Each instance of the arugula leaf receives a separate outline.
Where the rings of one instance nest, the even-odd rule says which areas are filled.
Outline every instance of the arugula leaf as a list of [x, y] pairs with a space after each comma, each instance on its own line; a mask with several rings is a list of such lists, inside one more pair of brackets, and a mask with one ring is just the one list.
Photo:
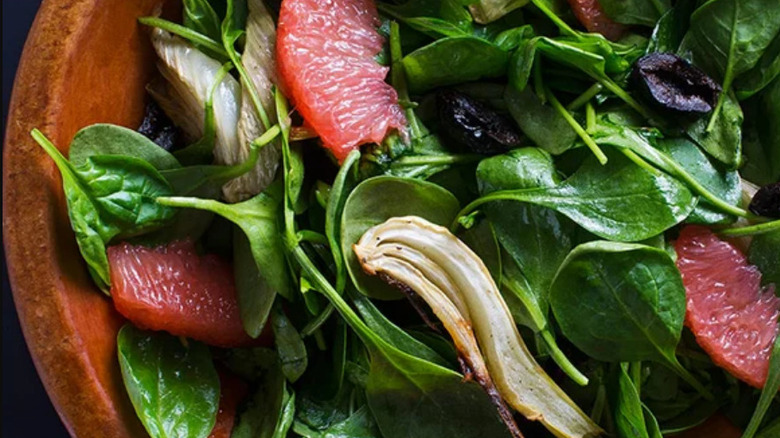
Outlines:
[[77, 167], [67, 160], [39, 130], [32, 130], [32, 136], [53, 160], [61, 172], [71, 225], [76, 235], [80, 251], [96, 284], [105, 292], [110, 288], [110, 280], [106, 246], [115, 237], [130, 237], [159, 228], [168, 223], [175, 214], [174, 210], [157, 204], [154, 198], [172, 194], [172, 189], [155, 168], [141, 159], [128, 156], [110, 155], [96, 155], [86, 158], [83, 164]]
[[340, 226], [345, 204], [349, 193], [356, 183], [355, 166], [358, 162], [360, 158], [360, 152], [354, 149], [345, 159], [335, 179], [331, 188], [326, 210], [325, 226], [325, 230], [328, 241], [333, 257], [337, 279], [336, 288], [339, 292], [343, 292], [347, 282], [347, 274], [341, 247], [341, 231]]
[[499, 191], [480, 197], [462, 210], [458, 217], [464, 216], [484, 204], [495, 201], [510, 200], [538, 205], [552, 209], [568, 217], [590, 232], [606, 239], [622, 241], [639, 241], [652, 237], [673, 226], [688, 216], [695, 206], [695, 200], [691, 193], [678, 181], [652, 169], [641, 167], [614, 153], [609, 159], [611, 165], [603, 166], [591, 157], [568, 179], [555, 187]]
[[685, 292], [679, 272], [669, 255], [663, 250], [642, 245], [601, 241], [595, 241], [580, 245], [571, 252], [557, 273], [550, 289], [550, 305], [563, 334], [581, 350], [591, 357], [606, 362], [651, 360], [667, 365], [693, 387], [711, 399], [710, 393], [677, 361], [675, 350], [680, 340], [685, 312]]
[[119, 331], [117, 341], [119, 361], [123, 379], [132, 403], [139, 418], [152, 438], [207, 438], [215, 425], [220, 395], [220, 383], [208, 347], [191, 339], [184, 346], [179, 338], [163, 333], [144, 332], [128, 324]]
[[394, 288], [376, 277], [364, 273], [351, 246], [356, 243], [366, 230], [393, 217], [408, 215], [416, 215], [437, 224], [449, 224], [455, 216], [459, 207], [458, 201], [451, 193], [437, 185], [423, 181], [387, 176], [379, 176], [362, 181], [350, 194], [345, 204], [341, 222], [341, 246], [348, 272], [358, 290], [369, 297], [383, 299], [396, 299], [401, 297], [400, 293]]

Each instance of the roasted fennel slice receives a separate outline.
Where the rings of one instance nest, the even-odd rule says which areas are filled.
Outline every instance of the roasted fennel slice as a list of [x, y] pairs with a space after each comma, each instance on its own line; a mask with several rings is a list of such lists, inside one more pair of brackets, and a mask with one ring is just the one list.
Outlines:
[[[598, 436], [602, 431], [552, 380], [536, 362], [524, 343], [503, 299], [483, 262], [466, 245], [444, 228], [417, 217], [410, 216], [390, 219], [368, 230], [353, 248], [363, 268], [368, 274], [376, 275], [406, 290], [412, 290], [426, 301], [451, 335], [463, 361], [470, 366], [485, 362], [489, 376], [488, 382], [492, 382], [505, 402], [531, 420], [541, 421], [557, 437], [581, 438]], [[468, 337], [464, 332], [473, 329], [478, 344], [466, 341]], [[482, 384], [478, 369], [473, 369], [478, 382]], [[483, 385], [489, 393], [491, 387]]]

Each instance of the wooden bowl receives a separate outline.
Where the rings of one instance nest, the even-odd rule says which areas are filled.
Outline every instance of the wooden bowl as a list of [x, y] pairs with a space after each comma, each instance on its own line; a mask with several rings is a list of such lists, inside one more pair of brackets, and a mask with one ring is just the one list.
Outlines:
[[147, 29], [137, 23], [137, 17], [149, 15], [165, 0], [45, 0], [38, 13], [23, 51], [10, 104], [3, 159], [3, 233], [11, 285], [23, 332], [37, 370], [56, 409], [71, 435], [81, 437], [137, 437], [146, 435], [134, 412], [122, 383], [116, 353], [116, 334], [123, 321], [113, 309], [111, 301], [93, 286], [77, 248], [67, 215], [60, 175], [52, 161], [30, 137], [32, 128], [38, 128], [65, 152], [76, 130], [96, 122], [107, 122], [136, 128], [142, 117], [146, 96], [144, 87], [154, 72], [154, 59]]

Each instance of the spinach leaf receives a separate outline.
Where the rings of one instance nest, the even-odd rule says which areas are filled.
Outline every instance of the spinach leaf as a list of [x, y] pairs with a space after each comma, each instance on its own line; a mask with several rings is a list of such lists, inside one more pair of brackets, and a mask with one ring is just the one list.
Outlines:
[[657, 171], [640, 167], [620, 155], [612, 154], [609, 165], [601, 166], [594, 157], [588, 157], [583, 165], [568, 179], [555, 187], [498, 191], [481, 197], [466, 207], [459, 215], [463, 216], [484, 204], [493, 201], [510, 200], [538, 205], [552, 209], [568, 217], [590, 232], [606, 239], [624, 241], [640, 241], [656, 235], [678, 223], [688, 216], [695, 206], [695, 199], [680, 182]]
[[730, 170], [738, 167], [741, 161], [742, 149], [741, 137], [742, 133], [741, 128], [744, 117], [740, 105], [730, 92], [727, 97], [721, 96], [721, 109], [715, 117], [713, 126], [708, 129], [707, 118], [701, 118], [686, 127], [686, 134], [706, 152], [726, 165]]
[[119, 361], [123, 379], [132, 403], [139, 418], [152, 438], [207, 438], [215, 424], [220, 394], [220, 383], [207, 346], [190, 339], [186, 347], [179, 338], [160, 332], [155, 333], [142, 331], [126, 324], [119, 332], [117, 342]]
[[293, 431], [300, 436], [307, 438], [379, 438], [380, 436], [373, 418], [366, 405], [361, 407], [344, 420], [332, 425], [325, 429], [321, 430], [316, 430], [311, 428], [300, 422], [296, 422], [293, 427]]
[[686, 305], [685, 292], [680, 274], [671, 258], [663, 250], [642, 245], [599, 241], [581, 244], [571, 252], [557, 273], [550, 290], [550, 305], [563, 334], [581, 350], [595, 359], [608, 362], [652, 360], [667, 365], [689, 384], [704, 394], [709, 394], [677, 360], [675, 350], [680, 340]]
[[455, 436], [463, 438], [506, 437], [510, 434], [499, 420], [485, 393], [475, 384], [462, 382], [460, 374], [389, 348], [373, 350], [366, 391], [368, 402], [383, 436], [417, 438]]
[[780, 418], [777, 418], [769, 424], [756, 435], [756, 438], [772, 438], [778, 436], [780, 433]]
[[142, 159], [161, 171], [181, 167], [175, 157], [141, 134], [128, 128], [109, 124], [94, 124], [82, 129], [74, 136], [69, 149], [69, 160], [76, 166], [82, 165], [90, 157], [96, 155], [122, 155]]
[[356, 243], [366, 230], [387, 220], [392, 217], [415, 215], [440, 225], [448, 225], [454, 218], [459, 207], [457, 199], [446, 190], [432, 183], [404, 178], [381, 176], [368, 179], [360, 183], [347, 198], [341, 222], [341, 247], [349, 274], [358, 290], [369, 297], [383, 299], [395, 299], [401, 296], [397, 290], [376, 277], [367, 275], [363, 271], [352, 249], [352, 245]]
[[610, 406], [613, 411], [613, 417], [619, 437], [624, 438], [650, 438], [645, 420], [643, 407], [638, 390], [628, 373], [629, 367], [628, 363], [623, 362], [613, 369], [610, 388]]
[[113, 238], [134, 236], [163, 226], [173, 218], [175, 210], [156, 204], [155, 197], [173, 194], [170, 186], [154, 167], [139, 158], [113, 155], [97, 155], [86, 158], [83, 164], [77, 167], [63, 157], [54, 145], [39, 131], [34, 130], [31, 135], [54, 161], [62, 176], [69, 216], [81, 253], [96, 284], [107, 293], [110, 286], [110, 281], [106, 246]]
[[274, 307], [271, 316], [271, 320], [276, 347], [283, 372], [288, 381], [294, 383], [306, 370], [308, 363], [306, 347], [298, 331], [286, 315], [278, 303]]
[[494, 44], [480, 38], [469, 36], [460, 36], [440, 39], [405, 56], [402, 62], [408, 79], [410, 91], [417, 93], [423, 92], [433, 88], [477, 80], [483, 78], [499, 77], [505, 75], [509, 59], [509, 54]]
[[[292, 422], [292, 415], [294, 410], [295, 396], [288, 391], [285, 378], [274, 352], [258, 349], [254, 350], [234, 350], [230, 357], [230, 365], [238, 365], [242, 368], [247, 368], [247, 364], [258, 362], [260, 368], [241, 372], [242, 377], [255, 383], [257, 387], [249, 399], [244, 409], [238, 416], [230, 438], [285, 438]], [[246, 355], [251, 351], [254, 355]]]
[[549, 105], [544, 105], [540, 99], [529, 88], [519, 91], [514, 87], [507, 87], [504, 97], [510, 113], [525, 135], [537, 145], [552, 154], [558, 155], [573, 147], [577, 138], [577, 134], [559, 112]]
[[744, 432], [741, 438], [753, 438], [760, 426], [766, 413], [775, 397], [780, 389], [780, 336], [776, 336], [770, 359], [768, 374], [757, 405], [749, 423]]
[[410, 0], [403, 4], [395, 5], [378, 1], [377, 6], [380, 11], [394, 18], [402, 21], [412, 28], [435, 38], [442, 36], [470, 36], [474, 31], [472, 24], [472, 17], [458, 0]]
[[777, 291], [780, 292], [780, 257], [778, 257], [778, 252], [780, 248], [780, 231], [777, 231], [754, 236], [751, 241], [748, 253], [748, 257], [751, 264], [756, 266], [762, 274], [762, 283], [765, 284], [773, 283], [778, 287]]
[[357, 164], [360, 158], [360, 152], [356, 150], [351, 152], [344, 161], [333, 183], [328, 200], [326, 211], [325, 226], [325, 230], [329, 245], [332, 253], [336, 271], [337, 279], [337, 291], [342, 292], [346, 286], [347, 274], [341, 247], [341, 230], [340, 228], [341, 220], [348, 194], [354, 186], [357, 178], [355, 170]]
[[743, 176], [756, 184], [763, 185], [772, 183], [780, 180], [780, 124], [774, 122], [780, 118], [780, 78], [776, 79], [758, 95], [749, 101], [750, 105], [745, 109], [749, 111], [744, 134], [744, 145], [747, 164], [740, 170]]
[[502, 269], [501, 262], [501, 249], [493, 227], [491, 223], [487, 221], [479, 221], [477, 224], [463, 231], [458, 237], [462, 241], [482, 260], [496, 284], [501, 284]]
[[753, 68], [737, 78], [734, 84], [734, 89], [737, 97], [741, 100], [747, 99], [762, 90], [776, 78], [780, 73], [780, 32], [778, 32], [759, 60]]
[[400, 351], [410, 355], [444, 367], [448, 367], [448, 362], [432, 349], [410, 335], [384, 316], [367, 297], [350, 289], [350, 296], [355, 307], [366, 324], [375, 334]]
[[709, 129], [715, 124], [721, 107], [735, 79], [755, 66], [780, 30], [780, 3], [773, 0], [713, 0], [705, 3], [694, 12], [690, 20], [690, 27], [681, 44], [679, 51], [682, 56], [689, 56], [693, 63], [722, 82], [723, 92], [711, 118]]
[[183, 0], [183, 24], [187, 27], [216, 41], [220, 41], [221, 37], [221, 21], [217, 14], [211, 5], [208, 0]]
[[292, 287], [290, 282], [284, 248], [279, 229], [279, 204], [278, 191], [272, 188], [246, 201], [234, 204], [225, 204], [214, 200], [182, 197], [163, 197], [156, 199], [159, 204], [174, 207], [191, 208], [213, 212], [229, 220], [239, 226], [248, 238], [250, 247], [259, 271], [270, 288], [288, 299], [292, 298]]
[[[694, 144], [683, 138], [662, 138], [655, 141], [656, 147], [678, 163], [694, 178], [713, 194], [731, 205], [738, 206], [741, 200], [741, 184], [738, 172], [734, 170], [727, 170], [719, 163], [714, 163]], [[720, 224], [733, 222], [735, 218], [716, 209], [706, 199], [702, 199], [688, 218], [686, 222], [709, 224]]]
[[[233, 259], [234, 275], [241, 319], [245, 330], [251, 337], [256, 338], [261, 334], [268, 320], [277, 293], [264, 278], [255, 262], [250, 243], [245, 234], [236, 227], [233, 234]], [[193, 213], [204, 213], [199, 211]]]
[[660, 52], [667, 52], [676, 53], [688, 28], [689, 24], [690, 16], [696, 7], [696, 0], [679, 0], [672, 8], [663, 14], [654, 27], [647, 49], [647, 53]]
[[599, 3], [608, 17], [619, 23], [641, 25], [653, 27], [661, 16], [671, 8], [671, 0], [600, 0]]

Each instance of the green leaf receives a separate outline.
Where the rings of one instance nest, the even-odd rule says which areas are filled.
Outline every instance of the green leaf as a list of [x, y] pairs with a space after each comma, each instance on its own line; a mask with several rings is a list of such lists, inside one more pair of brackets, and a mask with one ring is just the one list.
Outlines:
[[671, 0], [600, 0], [599, 4], [608, 17], [619, 23], [639, 25], [653, 27], [662, 15], [671, 8]]
[[122, 377], [137, 415], [152, 438], [207, 438], [215, 424], [220, 395], [220, 383], [207, 346], [191, 340], [186, 347], [179, 338], [167, 334], [142, 331], [126, 324], [118, 333], [117, 346]]
[[735, 80], [741, 75], [754, 67], [780, 31], [780, 3], [774, 0], [713, 0], [705, 3], [692, 14], [690, 21], [690, 27], [681, 44], [678, 52], [683, 56], [690, 57], [693, 63], [722, 82], [723, 92], [713, 113], [708, 130], [715, 124], [721, 108]]
[[660, 53], [667, 52], [676, 53], [688, 28], [691, 13], [696, 9], [696, 0], [679, 0], [671, 9], [664, 13], [655, 25], [650, 40], [648, 44], [647, 53], [660, 52]]
[[780, 389], [780, 336], [776, 336], [770, 359], [768, 374], [758, 402], [752, 417], [741, 438], [753, 438], [760, 426], [766, 413]]
[[780, 125], [774, 121], [780, 119], [780, 78], [776, 79], [758, 95], [749, 101], [747, 122], [743, 132], [746, 163], [741, 170], [741, 174], [750, 181], [760, 185], [766, 185], [780, 180]]
[[275, 189], [271, 188], [269, 190], [241, 203], [227, 204], [212, 200], [195, 198], [177, 197], [158, 198], [157, 202], [163, 205], [175, 207], [191, 208], [213, 212], [229, 220], [239, 226], [248, 238], [251, 250], [260, 273], [271, 288], [283, 296], [291, 298], [293, 293], [288, 272], [283, 242], [279, 227], [279, 204], [278, 193], [273, 193]]
[[373, 418], [367, 406], [362, 406], [344, 420], [331, 425], [325, 429], [321, 430], [317, 430], [310, 428], [303, 423], [296, 422], [293, 427], [293, 431], [300, 436], [307, 438], [380, 438]]
[[271, 320], [276, 347], [283, 372], [288, 381], [294, 383], [306, 370], [308, 363], [306, 347], [298, 331], [286, 315], [278, 303], [274, 308], [271, 315]]
[[86, 158], [82, 165], [76, 167], [63, 157], [56, 147], [38, 131], [34, 130], [32, 136], [54, 161], [62, 176], [69, 217], [82, 255], [87, 263], [91, 275], [98, 286], [106, 292], [110, 286], [108, 262], [105, 251], [107, 243], [116, 237], [129, 237], [141, 234], [163, 226], [173, 218], [175, 210], [156, 204], [155, 197], [173, 194], [170, 186], [154, 167], [139, 158], [117, 155], [94, 155]]
[[680, 274], [670, 256], [663, 250], [642, 245], [600, 241], [581, 244], [571, 252], [559, 270], [550, 290], [550, 301], [552, 309], [563, 334], [581, 350], [591, 357], [605, 362], [638, 361], [652, 360], [667, 365], [698, 390], [705, 391], [679, 363], [674, 354], [680, 339], [686, 307], [685, 292]]
[[397, 299], [402, 295], [395, 289], [376, 277], [364, 274], [351, 246], [356, 243], [366, 230], [387, 220], [392, 217], [415, 215], [440, 225], [449, 225], [456, 215], [459, 207], [458, 201], [451, 193], [435, 184], [411, 179], [386, 176], [380, 176], [363, 181], [350, 194], [345, 204], [341, 224], [341, 246], [345, 259], [348, 272], [358, 290], [369, 297], [383, 299]]
[[504, 75], [509, 61], [509, 54], [492, 43], [480, 38], [467, 36], [440, 39], [405, 56], [402, 61], [408, 80], [410, 91], [418, 93], [438, 87], [472, 81], [484, 78], [492, 78]]
[[463, 438], [508, 437], [509, 433], [498, 417], [485, 392], [475, 382], [462, 382], [462, 376], [449, 370], [389, 348], [381, 349], [371, 349], [371, 362], [366, 391], [368, 403], [383, 436], [412, 438], [453, 437]]
[[351, 292], [350, 296], [355, 307], [367, 326], [378, 336], [397, 349], [405, 353], [424, 360], [444, 367], [448, 366], [448, 362], [432, 349], [410, 335], [384, 316], [368, 298], [358, 293]]
[[360, 152], [356, 150], [351, 152], [344, 161], [333, 183], [328, 200], [326, 211], [325, 226], [325, 231], [333, 257], [336, 270], [337, 280], [337, 290], [342, 293], [346, 285], [347, 278], [347, 274], [341, 247], [341, 231], [340, 226], [345, 203], [349, 194], [356, 183], [355, 166], [358, 162], [360, 158]]
[[621, 438], [650, 438], [648, 433], [644, 415], [643, 407], [638, 390], [629, 376], [628, 372], [629, 364], [624, 362], [618, 365], [614, 370], [610, 387], [610, 406], [613, 412], [613, 417], [617, 431], [617, 435]]
[[233, 261], [234, 275], [241, 319], [245, 330], [251, 337], [256, 338], [261, 334], [268, 320], [277, 292], [264, 278], [253, 257], [251, 245], [245, 234], [236, 227], [233, 234]]
[[221, 40], [221, 21], [217, 14], [207, 0], [183, 0], [183, 24], [187, 27], [216, 41]]
[[751, 241], [748, 253], [749, 263], [757, 267], [762, 274], [762, 284], [774, 283], [779, 289], [777, 289], [780, 293], [780, 258], [777, 251], [780, 247], [780, 231], [776, 231], [754, 236]]
[[504, 97], [510, 113], [525, 135], [538, 146], [550, 153], [556, 155], [560, 154], [574, 147], [577, 135], [566, 120], [551, 105], [544, 105], [532, 90], [527, 88], [520, 92], [514, 87], [507, 87]]
[[735, 81], [734, 88], [737, 98], [741, 100], [747, 99], [762, 90], [780, 75], [780, 31], [778, 33], [764, 52], [759, 60], [753, 68], [742, 75]]
[[141, 134], [128, 128], [109, 124], [94, 124], [82, 129], [74, 136], [69, 149], [69, 160], [76, 166], [82, 165], [90, 157], [96, 155], [122, 155], [142, 159], [161, 171], [180, 167], [179, 163], [174, 156]]
[[743, 114], [739, 104], [733, 96], [729, 93], [727, 97], [722, 97], [722, 106], [715, 119], [714, 125], [708, 130], [708, 121], [706, 117], [697, 120], [686, 128], [686, 134], [706, 152], [726, 165], [730, 170], [738, 167], [741, 161], [742, 149], [741, 137], [742, 133], [741, 129], [743, 120]]
[[[714, 163], [694, 144], [683, 138], [662, 138], [655, 141], [656, 147], [674, 160], [705, 188], [719, 198], [734, 206], [739, 206], [741, 199], [741, 184], [738, 172], [734, 170], [727, 170], [719, 163]], [[714, 224], [732, 223], [736, 217], [724, 213], [713, 207], [706, 199], [702, 199], [686, 221], [691, 223]]]
[[620, 155], [612, 154], [609, 158], [609, 165], [603, 166], [590, 156], [580, 168], [568, 179], [555, 187], [498, 191], [482, 197], [473, 202], [462, 211], [463, 215], [488, 202], [504, 200], [510, 200], [538, 205], [552, 209], [568, 217], [590, 232], [606, 239], [622, 241], [640, 241], [654, 236], [675, 225], [688, 216], [695, 206], [695, 200], [691, 193], [678, 181], [658, 171], [640, 167]]

